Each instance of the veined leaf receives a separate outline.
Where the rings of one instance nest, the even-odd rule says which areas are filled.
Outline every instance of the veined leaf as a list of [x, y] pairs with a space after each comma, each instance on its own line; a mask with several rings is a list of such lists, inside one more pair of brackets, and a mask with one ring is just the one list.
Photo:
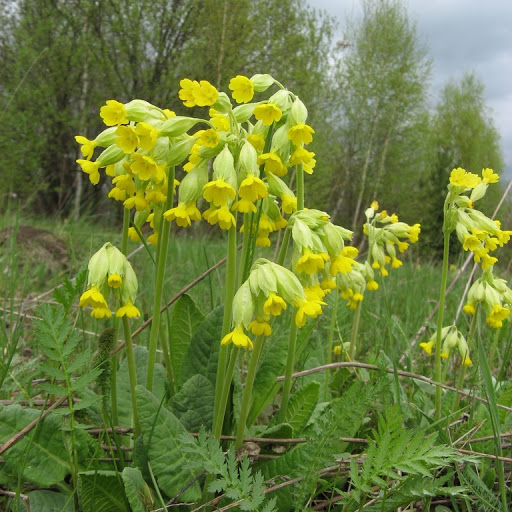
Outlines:
[[191, 297], [186, 294], [179, 298], [172, 310], [172, 327], [170, 337], [170, 347], [171, 361], [173, 373], [176, 382], [182, 382], [180, 378], [181, 364], [193, 334], [199, 325], [205, 318], [202, 312], [199, 310]]
[[213, 386], [215, 386], [218, 357], [223, 318], [223, 306], [219, 306], [212, 311], [200, 324], [192, 337], [184, 355], [179, 375], [180, 377], [180, 385], [182, 385], [190, 378], [198, 374], [202, 375], [209, 379]]
[[215, 394], [214, 388], [209, 380], [205, 377], [201, 375], [195, 375], [188, 380], [174, 397], [171, 404], [173, 411], [187, 430], [197, 433], [202, 425], [208, 430], [211, 430], [213, 421], [213, 413]]
[[318, 399], [321, 385], [313, 380], [293, 394], [289, 402], [287, 413], [284, 419], [286, 423], [290, 424], [293, 429], [293, 433], [296, 437], [307, 424], [316, 406]]
[[132, 512], [145, 512], [153, 510], [154, 500], [150, 488], [144, 480], [141, 471], [137, 468], [125, 467], [122, 473], [122, 477], [126, 494], [132, 510]]
[[[183, 451], [180, 439], [187, 431], [175, 415], [162, 406], [158, 398], [142, 386], [137, 386], [136, 390], [140, 421], [151, 466], [161, 490], [169, 496], [174, 496], [184, 489], [197, 475], [189, 469], [183, 469], [189, 461], [191, 454]], [[199, 485], [196, 481], [180, 498], [184, 500], [198, 500], [201, 494]]]
[[89, 471], [79, 474], [78, 491], [80, 503], [83, 512], [98, 512], [103, 511], [130, 512], [126, 502], [123, 485], [120, 475], [113, 471]]

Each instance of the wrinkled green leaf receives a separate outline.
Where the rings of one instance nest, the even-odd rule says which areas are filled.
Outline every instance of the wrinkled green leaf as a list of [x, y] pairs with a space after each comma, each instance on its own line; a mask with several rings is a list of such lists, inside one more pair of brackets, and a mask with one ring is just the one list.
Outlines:
[[137, 468], [125, 467], [122, 473], [122, 477], [126, 494], [132, 510], [132, 512], [146, 512], [153, 509], [154, 501], [150, 488], [144, 480], [141, 471]]
[[286, 423], [290, 424], [293, 429], [293, 433], [295, 436], [299, 434], [307, 424], [316, 406], [318, 400], [320, 389], [320, 383], [313, 381], [307, 384], [294, 393], [289, 401], [287, 412], [284, 419]]
[[212, 311], [202, 322], [197, 328], [188, 346], [183, 359], [180, 372], [180, 385], [183, 385], [190, 378], [198, 374], [202, 375], [209, 379], [213, 386], [215, 386], [217, 368], [217, 364], [223, 318], [223, 306], [219, 306]]
[[193, 334], [199, 325], [205, 318], [202, 312], [199, 310], [191, 297], [185, 294], [179, 298], [172, 310], [172, 327], [170, 337], [170, 351], [173, 374], [176, 382], [181, 382], [180, 375], [181, 365], [187, 349]]
[[125, 497], [123, 483], [119, 474], [113, 471], [87, 471], [79, 475], [78, 490], [80, 504], [83, 512], [129, 512]]
[[[174, 496], [184, 489], [186, 485], [197, 476], [189, 469], [183, 469], [192, 455], [183, 451], [180, 437], [186, 433], [185, 428], [174, 414], [162, 406], [157, 397], [142, 386], [137, 386], [137, 401], [141, 426], [151, 466], [159, 485], [160, 489], [170, 497]], [[184, 500], [198, 500], [201, 494], [199, 485], [196, 481], [180, 498]]]
[[215, 395], [215, 391], [210, 381], [205, 377], [201, 375], [195, 375], [187, 381], [173, 398], [172, 403], [172, 410], [187, 430], [193, 432], [198, 432], [201, 426], [204, 426], [207, 430], [211, 430], [213, 422], [213, 414]]

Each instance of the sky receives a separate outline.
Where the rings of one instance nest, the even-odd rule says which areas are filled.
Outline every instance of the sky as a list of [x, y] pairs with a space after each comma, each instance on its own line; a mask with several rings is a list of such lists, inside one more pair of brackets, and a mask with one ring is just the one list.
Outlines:
[[[512, 179], [512, 0], [403, 0], [408, 9], [410, 20], [416, 22], [419, 40], [426, 44], [433, 62], [431, 100], [434, 105], [443, 86], [451, 79], [459, 80], [465, 72], [474, 72], [485, 86], [485, 98], [496, 127], [501, 137], [501, 141], [506, 167], [503, 172]], [[347, 17], [353, 19], [362, 13], [362, 0], [308, 0], [309, 4], [316, 9], [321, 9], [338, 20], [337, 36], [341, 40]]]

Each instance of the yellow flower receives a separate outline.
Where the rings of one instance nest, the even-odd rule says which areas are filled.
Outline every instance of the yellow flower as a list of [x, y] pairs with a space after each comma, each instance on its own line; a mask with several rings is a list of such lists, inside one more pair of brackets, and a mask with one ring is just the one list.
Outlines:
[[351, 257], [347, 256], [343, 250], [332, 260], [330, 265], [329, 270], [330, 275], [334, 277], [339, 273], [345, 274], [352, 271], [352, 267], [355, 263], [355, 260]]
[[145, 181], [149, 180], [153, 177], [157, 177], [158, 173], [158, 165], [150, 156], [144, 155], [140, 153], [134, 153], [132, 156], [132, 162], [130, 168], [133, 174], [137, 175], [140, 180]]
[[321, 305], [325, 303], [314, 300], [301, 299], [296, 305], [297, 311], [295, 318], [295, 322], [298, 327], [303, 327], [306, 323], [306, 317], [315, 318], [322, 313]]
[[498, 304], [495, 304], [492, 310], [487, 317], [486, 321], [491, 327], [496, 328], [501, 328], [503, 324], [503, 320], [504, 320], [510, 315], [510, 310]]
[[475, 315], [476, 311], [476, 309], [474, 303], [470, 302], [468, 302], [465, 306], [464, 304], [463, 310], [465, 313], [471, 315]]
[[99, 168], [99, 162], [92, 162], [88, 160], [79, 159], [75, 161], [81, 166], [82, 171], [89, 175], [89, 179], [93, 185], [97, 185], [100, 179]]
[[257, 133], [259, 134], [253, 134], [249, 135], [247, 139], [250, 144], [258, 151], [263, 151], [265, 146], [265, 140], [263, 136], [264, 135]]
[[406, 251], [408, 249], [409, 245], [407, 242], [399, 241], [397, 242], [397, 246], [398, 248], [400, 253], [402, 253]]
[[[299, 147], [291, 154], [289, 162], [294, 165], [298, 165], [302, 163], [306, 165], [310, 165], [314, 160], [315, 153], [309, 151], [302, 147]], [[312, 166], [314, 167], [314, 163]]]
[[84, 308], [90, 306], [93, 308], [108, 308], [107, 302], [97, 286], [93, 286], [81, 295], [79, 302], [79, 306]]
[[377, 211], [379, 209], [379, 205], [378, 201], [374, 200], [374, 202], [373, 200], [370, 206], [373, 210]]
[[138, 211], [149, 210], [149, 206], [146, 200], [143, 195], [143, 190], [137, 192], [135, 195], [125, 200], [123, 204], [126, 209], [130, 209], [134, 208]]
[[300, 146], [303, 144], [307, 144], [311, 143], [313, 138], [312, 136], [315, 132], [311, 126], [304, 124], [299, 124], [290, 128], [288, 132], [288, 138], [292, 141], [295, 146]]
[[356, 309], [357, 306], [364, 298], [363, 294], [357, 292], [355, 293], [354, 293], [351, 299], [347, 304], [350, 309]]
[[90, 140], [83, 136], [77, 135], [75, 139], [77, 143], [81, 144], [80, 150], [85, 159], [90, 160], [93, 154], [95, 148], [97, 144], [94, 140]]
[[296, 267], [298, 272], [304, 272], [311, 275], [316, 273], [324, 268], [325, 264], [329, 259], [328, 255], [325, 253], [314, 253], [309, 249], [305, 249], [304, 254], [298, 259]]
[[157, 233], [156, 231], [147, 237], [147, 243], [151, 245], [156, 246], [158, 245], [158, 231]]
[[101, 307], [97, 308], [94, 308], [91, 312], [91, 317], [99, 319], [104, 318], [109, 318], [113, 315], [112, 314], [108, 307]]
[[116, 187], [127, 192], [127, 194], [131, 195], [135, 194], [136, 187], [133, 178], [130, 174], [123, 174], [113, 178], [112, 183], [116, 185]]
[[392, 268], [398, 268], [402, 266], [402, 261], [397, 259], [398, 258], [393, 258], [392, 263]]
[[275, 153], [272, 152], [259, 155], [257, 161], [258, 165], [264, 165], [265, 171], [270, 172], [275, 175], [279, 177], [286, 175], [288, 169], [284, 165], [279, 156]]
[[283, 212], [287, 214], [291, 214], [297, 210], [297, 198], [293, 196], [286, 194], [281, 195], [282, 207]]
[[207, 221], [211, 225], [219, 224], [219, 227], [224, 230], [228, 230], [232, 227], [236, 226], [236, 222], [234, 217], [231, 213], [227, 207], [223, 206], [213, 211], [208, 213], [208, 215], [203, 214], [203, 216]]
[[392, 223], [397, 223], [398, 221], [399, 220], [397, 215], [396, 214], [392, 214], [390, 217], [391, 224]]
[[236, 191], [230, 184], [225, 182], [222, 178], [220, 178], [204, 185], [203, 190], [203, 196], [205, 200], [212, 204], [216, 206], [225, 206], [229, 200], [233, 200], [236, 195]]
[[465, 188], [473, 188], [480, 183], [481, 179], [478, 175], [465, 171], [464, 169], [459, 167], [460, 168], [453, 169], [450, 176], [450, 183], [453, 185]]
[[241, 75], [237, 75], [236, 77], [231, 79], [229, 85], [229, 89], [233, 91], [232, 95], [237, 103], [247, 103], [251, 101], [254, 95], [254, 85], [252, 81], [248, 78]]
[[481, 242], [479, 238], [477, 236], [473, 235], [465, 235], [464, 238], [463, 248], [465, 251], [470, 250], [470, 251], [474, 251], [481, 246]]
[[366, 288], [370, 291], [375, 291], [377, 290], [379, 286], [377, 282], [376, 281], [372, 279], [373, 280], [368, 281], [366, 285]]
[[255, 205], [250, 201], [246, 199], [241, 199], [237, 201], [232, 205], [232, 210], [237, 211], [241, 213], [248, 213], [250, 212], [257, 213], [257, 209]]
[[261, 247], [270, 247], [271, 245], [271, 241], [269, 237], [269, 232], [267, 231], [258, 231], [257, 237], [256, 240], [256, 246]]
[[122, 149], [124, 153], [130, 154], [130, 153], [134, 152], [139, 143], [138, 137], [134, 129], [130, 126], [120, 126], [116, 129], [115, 133], [117, 136], [115, 140], [115, 144]]
[[411, 243], [415, 243], [418, 241], [420, 232], [421, 232], [420, 224], [413, 224], [415, 225], [409, 227], [408, 233], [409, 239]]
[[435, 345], [435, 340], [431, 340], [429, 341], [420, 343], [420, 347], [429, 355], [431, 355], [434, 347]]
[[200, 86], [198, 82], [185, 78], [180, 81], [181, 88], [178, 93], [179, 97], [184, 103], [184, 105], [188, 107], [193, 107], [197, 105], [196, 101], [197, 91], [199, 90]]
[[270, 293], [269, 297], [268, 297], [263, 306], [264, 313], [267, 315], [279, 316], [283, 310], [286, 310], [287, 306], [283, 298], [275, 293]]
[[212, 129], [207, 129], [209, 130], [204, 130], [202, 134], [201, 135], [200, 140], [202, 145], [207, 147], [214, 148], [218, 145], [220, 138], [219, 134], [216, 130]]
[[135, 132], [139, 139], [139, 144], [144, 150], [149, 151], [153, 148], [157, 140], [159, 131], [155, 128], [149, 124], [144, 122], [140, 122], [136, 124]]
[[241, 183], [239, 189], [239, 196], [243, 199], [249, 201], [254, 202], [267, 196], [268, 192], [267, 188], [265, 184], [261, 179], [257, 177], [252, 174], [248, 174], [245, 179]]
[[108, 276], [108, 285], [112, 288], [118, 288], [120, 287], [122, 283], [122, 279], [120, 275], [116, 273], [115, 273]]
[[211, 106], [217, 101], [218, 97], [218, 92], [216, 88], [211, 84], [207, 81], [201, 79], [199, 88], [196, 92], [195, 101], [197, 105], [201, 107], [206, 106]]
[[184, 203], [179, 203], [178, 206], [165, 211], [163, 215], [166, 220], [170, 222], [175, 220], [177, 225], [181, 227], [186, 227], [191, 225], [191, 220]]
[[261, 120], [264, 125], [270, 125], [274, 122], [278, 122], [282, 116], [282, 112], [279, 107], [271, 103], [258, 105], [254, 109], [254, 115], [257, 120]]
[[221, 345], [229, 345], [229, 343], [233, 343], [237, 347], [247, 349], [253, 349], [253, 344], [250, 338], [245, 334], [242, 326], [235, 326], [233, 330], [225, 336], [221, 341]]
[[140, 238], [134, 227], [130, 227], [128, 230], [128, 237], [129, 237], [131, 241], [136, 242], [140, 241]]
[[107, 100], [105, 105], [100, 108], [100, 117], [104, 120], [105, 125], [109, 126], [113, 126], [123, 124], [127, 124], [128, 120], [126, 117], [126, 110], [125, 106], [121, 103], [115, 100]]
[[263, 318], [257, 318], [249, 323], [248, 327], [254, 335], [261, 336], [261, 335], [266, 336], [271, 336], [272, 330], [270, 324]]
[[125, 316], [129, 318], [139, 318], [140, 316], [140, 311], [130, 302], [128, 302], [128, 303], [124, 305], [117, 310], [116, 315], [117, 318], [121, 318]]
[[126, 190], [123, 190], [117, 187], [113, 187], [108, 194], [108, 197], [113, 199], [117, 201], [123, 201], [127, 198], [127, 194]]
[[493, 170], [494, 169], [486, 168], [482, 170], [482, 181], [485, 183], [495, 183], [499, 181], [499, 176], [496, 172], [495, 174]]

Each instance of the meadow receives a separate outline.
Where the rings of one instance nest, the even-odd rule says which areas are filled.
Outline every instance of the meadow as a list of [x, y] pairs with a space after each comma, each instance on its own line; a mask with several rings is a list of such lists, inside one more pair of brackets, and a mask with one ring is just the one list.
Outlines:
[[[510, 509], [511, 339], [509, 315], [512, 304], [505, 262], [496, 258], [512, 233], [478, 210], [478, 202], [499, 179], [488, 167], [478, 175], [457, 167], [450, 173], [443, 213], [444, 254], [442, 263], [431, 260], [420, 250], [422, 226], [408, 224], [375, 200], [363, 210], [366, 220], [357, 234], [333, 223], [328, 213], [304, 205], [305, 189], [314, 177], [315, 155], [306, 149], [313, 135], [303, 101], [267, 74], [232, 78], [229, 88], [238, 107], [206, 81], [182, 80], [179, 96], [186, 107], [211, 107], [205, 119], [178, 115], [137, 99], [124, 105], [109, 99], [99, 113], [107, 128], [92, 139], [77, 135], [83, 158], [76, 160], [94, 187], [102, 180], [123, 216], [99, 215], [79, 220], [35, 219], [11, 207], [2, 219], [0, 245], [1, 278], [0, 453], [0, 503], [4, 510], [137, 511], [255, 510], [259, 511], [356, 510], [506, 511]], [[267, 94], [269, 98], [252, 103], [254, 91]]]

